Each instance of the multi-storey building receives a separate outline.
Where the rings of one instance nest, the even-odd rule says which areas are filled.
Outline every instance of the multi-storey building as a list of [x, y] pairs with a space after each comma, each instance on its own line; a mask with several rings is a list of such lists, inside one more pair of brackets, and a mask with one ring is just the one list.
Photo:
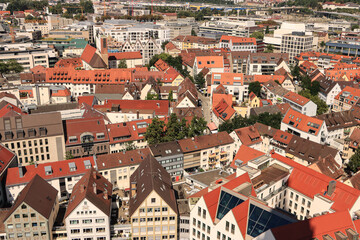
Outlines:
[[263, 232], [271, 228], [288, 224], [297, 221], [287, 215], [271, 207], [267, 206], [262, 201], [256, 200], [256, 194], [252, 186], [248, 174], [245, 173], [230, 181], [218, 181], [218, 183], [208, 188], [197, 193], [200, 198], [190, 212], [190, 235], [191, 239], [202, 239], [206, 240], [215, 239], [239, 240], [250, 239], [256, 237]]
[[237, 37], [233, 36], [223, 35], [220, 40], [219, 47], [222, 48], [229, 48], [231, 52], [232, 51], [248, 51], [254, 53], [258, 50], [257, 49], [256, 38], [251, 38]]
[[360, 89], [358, 89], [351, 87], [347, 86], [334, 98], [334, 102], [332, 111], [337, 112], [345, 111], [349, 110], [358, 103], [358, 102], [360, 98]]
[[252, 30], [252, 28], [256, 27], [255, 22], [253, 21], [238, 21], [227, 19], [223, 19], [225, 20], [215, 21], [206, 21], [202, 24], [199, 27], [199, 35], [202, 36], [202, 35], [212, 33], [210, 34], [227, 35], [241, 37], [248, 37]]
[[5, 188], [6, 178], [8, 175], [9, 177], [8, 172], [7, 170], [16, 166], [17, 165], [16, 154], [11, 151], [2, 145], [0, 143], [0, 160], [1, 158], [0, 167], [0, 207], [4, 207], [7, 201], [7, 193]]
[[317, 112], [317, 106], [314, 102], [309, 99], [302, 96], [296, 93], [289, 91], [288, 93], [283, 96], [283, 102], [286, 103], [290, 104], [291, 107], [295, 110], [305, 115], [310, 116], [315, 116]]
[[324, 120], [322, 120], [302, 114], [290, 108], [285, 115], [281, 123], [281, 130], [288, 132], [301, 137], [301, 138], [308, 139], [317, 143], [325, 144], [328, 136], [328, 130]]
[[58, 191], [58, 196], [60, 200], [66, 200], [70, 195], [75, 184], [88, 169], [96, 165], [93, 157], [88, 157], [86, 158], [82, 158], [39, 164], [36, 163], [32, 165], [14, 167], [8, 169], [8, 173], [6, 177], [6, 190], [8, 202], [13, 203], [20, 193], [31, 180], [35, 174], [41, 177], [46, 181], [54, 188]]
[[230, 135], [234, 141], [234, 151], [238, 150], [240, 146], [245, 145], [249, 147], [253, 148], [260, 151], [262, 139], [260, 134], [258, 130], [253, 126], [248, 126], [250, 127], [245, 127], [237, 129], [230, 133]]
[[100, 174], [106, 178], [110, 182], [114, 185], [113, 186], [126, 191], [129, 191], [130, 187], [129, 181], [130, 177], [138, 167], [141, 162], [150, 154], [149, 148], [145, 148], [140, 150], [135, 150], [125, 151], [118, 153], [114, 153], [103, 155], [97, 156], [97, 168]]
[[152, 154], [159, 163], [165, 168], [172, 178], [173, 181], [178, 181], [183, 175], [184, 154], [182, 153], [180, 145], [175, 141], [170, 142], [162, 143], [161, 143], [149, 146]]
[[229, 164], [232, 159], [234, 148], [234, 141], [227, 132], [220, 132], [215, 134], [200, 136], [196, 136], [192, 138], [184, 139], [178, 141], [179, 144], [184, 155], [184, 169], [199, 168], [207, 169], [217, 167], [223, 167]]
[[281, 43], [280, 52], [283, 53], [288, 53], [289, 55], [289, 61], [291, 64], [295, 62], [294, 57], [303, 52], [307, 52], [312, 50], [313, 36], [311, 35], [307, 35], [303, 32], [292, 32], [292, 34], [287, 34], [283, 35], [281, 39]]
[[147, 128], [151, 123], [153, 119], [144, 119], [142, 120], [138, 120], [127, 122], [117, 123], [105, 125], [108, 131], [109, 139], [110, 153], [115, 153], [123, 151], [130, 147], [134, 147], [137, 149], [146, 148], [147, 142], [144, 137]]
[[172, 39], [171, 41], [178, 49], [182, 50], [195, 48], [202, 49], [207, 49], [216, 48], [219, 46], [217, 41], [215, 39], [188, 35], [188, 36], [181, 35]]
[[177, 239], [178, 213], [174, 190], [172, 188], [171, 178], [170, 175], [153, 156], [150, 155], [146, 158], [145, 158], [136, 170], [131, 176], [130, 181], [130, 204], [129, 215], [131, 219], [132, 240], [151, 239]]
[[275, 71], [281, 62], [284, 61], [286, 65], [289, 61], [289, 54], [287, 53], [251, 53], [250, 55], [249, 53], [248, 68], [248, 74], [251, 75], [273, 75]]
[[83, 239], [83, 240], [91, 238], [101, 240], [110, 240], [110, 226], [111, 208], [112, 184], [99, 174], [95, 169], [91, 168], [86, 173], [76, 184], [72, 193], [65, 213], [64, 220], [68, 239]]
[[37, 162], [50, 162], [59, 161], [63, 159], [65, 155], [64, 135], [61, 117], [60, 113], [57, 112], [53, 113], [36, 114], [26, 115], [22, 115], [10, 117], [5, 117], [0, 120], [0, 133], [2, 137], [2, 143], [8, 148], [18, 155], [18, 163], [25, 165], [31, 164]]
[[17, 44], [12, 44], [2, 45], [0, 48], [0, 60], [5, 61], [12, 60], [16, 60], [24, 69], [27, 73], [32, 68], [39, 65], [46, 67], [46, 68], [54, 66], [57, 60], [57, 54], [54, 49], [47, 46], [36, 46], [31, 43], [21, 43]]
[[241, 73], [219, 73], [215, 72], [211, 74], [211, 94], [213, 93], [216, 88], [220, 85], [224, 86], [228, 93], [232, 95], [237, 103], [240, 103], [244, 101], [244, 99], [248, 97], [248, 85], [244, 85], [244, 75]]
[[358, 40], [353, 40], [342, 39], [338, 40], [332, 41], [327, 42], [325, 48], [324, 52], [328, 53], [339, 54], [349, 56], [358, 57], [359, 55], [360, 44], [359, 44]]
[[109, 140], [108, 133], [106, 128], [104, 119], [101, 117], [97, 117], [93, 118], [85, 118], [66, 120], [65, 125], [66, 132], [65, 133], [65, 140], [66, 151], [70, 153], [74, 157], [80, 157], [89, 156], [95, 154], [104, 154], [109, 153]]
[[54, 188], [38, 175], [36, 174], [19, 195], [14, 204], [10, 209], [4, 219], [5, 230], [7, 239], [43, 239], [52, 240], [52, 229], [58, 213], [59, 205], [57, 194], [57, 190]]

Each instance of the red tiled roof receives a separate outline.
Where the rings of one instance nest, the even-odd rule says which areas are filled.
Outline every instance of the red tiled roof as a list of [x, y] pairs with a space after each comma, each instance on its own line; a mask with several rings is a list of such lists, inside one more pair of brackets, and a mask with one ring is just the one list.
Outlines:
[[107, 102], [103, 105], [94, 105], [94, 108], [99, 110], [102, 111], [106, 111], [110, 109], [114, 105], [119, 105], [120, 108], [122, 112], [127, 111], [131, 111], [136, 112], [137, 110], [142, 111], [147, 111], [145, 110], [151, 111], [155, 113], [155, 115], [160, 115], [167, 116], [169, 112], [169, 101], [167, 100], [107, 100]]
[[216, 81], [217, 82], [220, 82], [220, 84], [225, 85], [232, 85], [235, 83], [240, 83], [242, 86], [244, 83], [244, 74], [242, 73], [212, 73], [211, 80], [212, 80], [211, 84], [214, 85]]
[[262, 139], [260, 134], [257, 129], [253, 126], [248, 126], [250, 127], [245, 127], [238, 129], [234, 130], [236, 134], [242, 143], [243, 144], [247, 146], [252, 146], [250, 145], [256, 144], [262, 142]]
[[67, 218], [70, 213], [85, 199], [92, 203], [94, 205], [107, 216], [110, 216], [111, 212], [112, 192], [112, 184], [107, 180], [93, 168], [88, 169], [84, 176], [76, 183], [72, 191], [66, 211], [64, 219]]
[[[320, 131], [321, 127], [321, 126], [326, 123], [322, 120], [305, 115], [298, 112], [290, 108], [284, 117], [282, 121], [284, 123], [290, 125], [295, 128], [299, 130], [304, 132], [309, 133], [310, 130], [314, 131], [314, 135], [317, 136]], [[294, 123], [295, 124], [290, 124], [290, 122]]]
[[91, 61], [93, 57], [96, 52], [96, 48], [92, 47], [91, 45], [87, 44], [81, 56], [81, 59], [87, 63], [89, 64]]
[[[359, 101], [360, 97], [360, 89], [355, 88], [348, 86], [347, 86], [333, 99], [339, 100], [340, 96], [342, 95], [344, 99], [344, 101], [343, 102], [347, 104], [354, 105]], [[344, 94], [345, 92], [350, 93], [346, 95]]]
[[216, 68], [223, 68], [224, 66], [224, 57], [222, 56], [197, 56], [196, 58], [197, 64], [197, 68], [200, 69], [204, 68], [205, 67], [209, 69]]
[[115, 58], [116, 60], [129, 59], [142, 59], [142, 55], [141, 55], [140, 51], [136, 51], [134, 52], [122, 52], [108, 53], [108, 57], [110, 58], [111, 57]]
[[81, 59], [81, 58], [77, 57], [79, 58], [71, 58], [61, 59], [53, 66], [56, 68], [66, 67], [81, 68], [83, 65]]
[[178, 48], [171, 42], [170, 42], [165, 45], [165, 49], [171, 50], [176, 49]]
[[281, 131], [282, 130], [277, 130], [273, 138], [275, 140], [282, 143], [287, 145], [288, 144], [289, 144], [291, 140], [293, 135], [287, 132]]
[[240, 204], [239, 205], [232, 209], [232, 213], [233, 213], [238, 226], [242, 235], [243, 239], [246, 239], [247, 229], [248, 220], [249, 212], [250, 201], [248, 198], [246, 201]]
[[154, 65], [159, 71], [166, 71], [170, 66], [164, 61], [160, 58]]
[[285, 76], [283, 75], [253, 75], [253, 78], [255, 82], [257, 81], [261, 83], [265, 83], [271, 80], [275, 81], [277, 80], [281, 85], [284, 82], [285, 78]]
[[214, 190], [204, 195], [204, 200], [208, 209], [208, 211], [213, 222], [215, 221], [216, 214], [219, 198], [220, 197], [221, 187], [219, 187]]
[[44, 73], [46, 72], [46, 68], [45, 67], [41, 65], [39, 65], [35, 66], [36, 67], [30, 69], [30, 70], [33, 74], [37, 74]]
[[227, 103], [228, 102], [223, 99], [225, 98], [222, 98], [218, 104], [213, 108], [213, 111], [218, 118], [220, 118], [225, 121], [231, 119], [231, 118], [235, 113], [236, 112], [232, 107], [232, 106]]
[[[79, 158], [69, 160], [65, 160], [47, 163], [40, 164], [36, 165], [28, 165], [23, 167], [24, 176], [22, 177], [19, 176], [19, 170], [17, 167], [13, 168], [9, 168], [6, 180], [6, 185], [9, 186], [29, 183], [35, 175], [38, 175], [44, 179], [47, 180], [70, 176], [80, 175], [84, 174], [87, 170], [85, 167], [84, 161], [89, 160], [91, 164], [91, 166], [95, 166], [94, 159], [91, 155], [91, 157]], [[52, 174], [47, 175], [45, 172], [45, 167], [49, 167], [47, 166], [51, 166]], [[71, 163], [75, 163], [76, 167], [76, 171], [71, 171], [69, 164]]]
[[[11, 163], [14, 158], [16, 155], [11, 151], [7, 148], [0, 144], [0, 176], [1, 176]], [[9, 176], [9, 173], [6, 175]]]
[[313, 199], [316, 194], [320, 194], [324, 197], [334, 202], [330, 208], [336, 212], [350, 210], [360, 195], [360, 191], [336, 180], [336, 187], [334, 193], [330, 196], [326, 195], [327, 188], [329, 184], [333, 179], [325, 175], [307, 167], [300, 164], [290, 159], [275, 153], [271, 153], [272, 158], [276, 159], [294, 168], [293, 169], [288, 180], [288, 187], [289, 187]]
[[82, 105], [82, 103], [85, 103], [90, 106], [93, 106], [95, 98], [95, 96], [93, 95], [90, 95], [86, 96], [78, 96], [78, 101], [79, 105]]
[[226, 42], [224, 41], [228, 42], [231, 41], [233, 43], [251, 43], [255, 45], [256, 45], [256, 38], [252, 38], [240, 37], [226, 35], [222, 35], [221, 40], [220, 38], [220, 42]]
[[110, 144], [118, 143], [122, 142], [137, 141], [143, 139], [144, 139], [144, 135], [148, 126], [152, 123], [152, 119], [142, 119], [144, 120], [139, 120], [121, 123], [108, 124], [106, 127], [108, 131], [110, 142]]
[[148, 148], [145, 148], [141, 149], [137, 149], [128, 151], [124, 151], [117, 153], [108, 154], [102, 155], [97, 156], [97, 165], [99, 170], [110, 169], [121, 167], [125, 166], [136, 165], [140, 164], [150, 153], [150, 149]]
[[[66, 145], [73, 145], [80, 144], [82, 140], [81, 135], [86, 132], [93, 135], [93, 141], [95, 142], [99, 142], [108, 141], [109, 139], [104, 120], [102, 117], [97, 117], [95, 118], [88, 118], [74, 119], [66, 120], [66, 124], [65, 122], [66, 128]], [[76, 141], [69, 142], [69, 137], [76, 137]], [[99, 133], [103, 133], [105, 136], [101, 138], [98, 138], [97, 135]]]
[[235, 169], [237, 168], [236, 163], [235, 165], [235, 160], [239, 160], [242, 161], [242, 164], [245, 165], [251, 160], [255, 159], [261, 156], [265, 155], [265, 153], [249, 147], [245, 145], [241, 145], [237, 152], [237, 153], [233, 159], [233, 160], [230, 166], [231, 167]]
[[199, 151], [202, 149], [205, 149], [217, 146], [219, 146], [233, 143], [234, 141], [231, 137], [227, 132], [218, 132], [220, 133], [216, 133], [208, 135], [196, 136], [193, 138], [182, 139], [178, 141], [179, 145], [180, 145], [183, 152], [186, 153], [186, 152]]
[[0, 102], [0, 118], [5, 117], [7, 117], [15, 115], [20, 115], [24, 114], [21, 110], [21, 109], [14, 105], [3, 100], [3, 101]]
[[55, 92], [53, 91], [51, 95], [54, 97], [64, 97], [71, 96], [71, 93], [69, 89], [65, 88], [64, 90], [58, 90]]

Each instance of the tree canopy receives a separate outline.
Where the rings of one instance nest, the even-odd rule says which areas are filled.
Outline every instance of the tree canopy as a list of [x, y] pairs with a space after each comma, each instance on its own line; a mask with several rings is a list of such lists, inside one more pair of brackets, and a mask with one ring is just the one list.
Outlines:
[[204, 77], [202, 73], [201, 72], [197, 74], [194, 79], [195, 83], [198, 87], [199, 88], [204, 88], [205, 86], [205, 82], [206, 82]]
[[6, 10], [11, 11], [12, 14], [15, 11], [22, 11], [30, 9], [39, 10], [44, 10], [44, 7], [48, 6], [48, 1], [44, 0], [37, 1], [23, 0], [10, 0]]
[[227, 121], [223, 123], [219, 126], [219, 131], [226, 131], [229, 133], [236, 129], [245, 127], [250, 126], [258, 122], [272, 127], [278, 129], [280, 129], [280, 125], [283, 117], [281, 113], [272, 114], [268, 113], [263, 113], [256, 116], [245, 117], [245, 118], [240, 115], [237, 116], [232, 119]]
[[0, 61], [0, 72], [1, 74], [14, 73], [19, 73], [23, 71], [24, 70], [22, 65], [21, 65], [15, 60], [10, 60], [8, 61]]
[[182, 139], [186, 137], [192, 137], [204, 134], [204, 130], [208, 127], [206, 121], [202, 118], [194, 117], [190, 123], [187, 123], [186, 118], [178, 119], [175, 113], [170, 115], [167, 123], [157, 118], [154, 118], [151, 124], [149, 125], [145, 134], [145, 138], [149, 144], [155, 144], [163, 142], [167, 142]]
[[260, 82], [256, 81], [255, 82], [251, 82], [249, 85], [249, 93], [252, 92], [257, 96], [260, 96], [261, 89], [261, 85]]
[[309, 89], [303, 89], [303, 90], [299, 92], [299, 94], [309, 99], [314, 102], [317, 106], [317, 115], [320, 115], [326, 113], [328, 111], [328, 107], [325, 101], [321, 100], [318, 95], [312, 95]]
[[359, 170], [360, 166], [360, 148], [358, 148], [355, 153], [349, 160], [349, 162], [348, 162], [346, 170], [355, 173]]
[[181, 56], [178, 56], [174, 57], [170, 55], [165, 53], [160, 53], [162, 54], [157, 54], [152, 57], [149, 62], [148, 67], [154, 66], [155, 63], [160, 59], [161, 59], [171, 66], [175, 68], [182, 76], [187, 77], [191, 77], [189, 72], [184, 68], [183, 68]]
[[127, 64], [125, 59], [123, 59], [119, 61], [118, 68], [127, 68]]

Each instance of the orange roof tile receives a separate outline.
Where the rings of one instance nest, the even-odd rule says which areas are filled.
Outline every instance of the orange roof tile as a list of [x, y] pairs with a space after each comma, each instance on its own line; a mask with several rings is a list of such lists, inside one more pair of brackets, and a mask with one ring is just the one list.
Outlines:
[[196, 58], [198, 69], [203, 69], [201, 68], [207, 67], [208, 69], [217, 68], [223, 68], [224, 66], [224, 60], [223, 56], [198, 56]]
[[294, 102], [299, 105], [302, 106], [306, 105], [306, 104], [311, 100], [298, 94], [290, 91], [288, 93], [284, 95], [284, 99], [285, 98], [293, 102]]
[[316, 136], [318, 135], [322, 126], [322, 125], [326, 123], [322, 120], [312, 117], [303, 114], [296, 111], [291, 108], [287, 111], [287, 112], [282, 121], [284, 123], [290, 125], [295, 128], [303, 132], [309, 133], [312, 132]]
[[240, 37], [226, 35], [222, 35], [221, 39], [220, 37], [220, 42], [229, 42], [231, 41], [233, 43], [251, 43], [255, 45], [256, 45], [256, 38], [252, 38]]
[[142, 55], [141, 55], [140, 51], [137, 51], [133, 52], [122, 52], [108, 53], [108, 57], [111, 58], [115, 58], [116, 60], [129, 59], [142, 59]]
[[232, 85], [235, 83], [240, 83], [242, 86], [244, 83], [244, 74], [242, 73], [212, 73], [211, 80], [212, 81], [211, 83], [212, 85], [217, 84], [228, 85]]
[[259, 81], [257, 82], [264, 83], [265, 83], [271, 80], [276, 81], [278, 81], [281, 85], [284, 82], [285, 78], [285, 76], [283, 75], [253, 75], [254, 82]]
[[241, 145], [236, 154], [230, 166], [231, 167], [235, 169], [237, 168], [235, 161], [238, 160], [242, 161], [242, 164], [245, 165], [251, 160], [252, 160], [265, 155], [265, 153], [249, 147], [245, 145]]
[[262, 142], [262, 139], [260, 134], [257, 129], [253, 126], [248, 126], [250, 127], [245, 127], [234, 130], [236, 134], [244, 146], [245, 145], [250, 146], [254, 144], [256, 144]]

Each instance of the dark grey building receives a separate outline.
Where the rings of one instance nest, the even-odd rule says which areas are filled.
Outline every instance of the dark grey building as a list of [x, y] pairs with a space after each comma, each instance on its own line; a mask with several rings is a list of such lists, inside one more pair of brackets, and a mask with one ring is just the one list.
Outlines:
[[181, 178], [183, 174], [183, 170], [184, 156], [180, 146], [176, 141], [171, 141], [173, 142], [169, 142], [152, 145], [151, 144], [150, 149], [153, 155], [158, 162], [165, 168], [172, 178], [173, 181], [177, 181]]

